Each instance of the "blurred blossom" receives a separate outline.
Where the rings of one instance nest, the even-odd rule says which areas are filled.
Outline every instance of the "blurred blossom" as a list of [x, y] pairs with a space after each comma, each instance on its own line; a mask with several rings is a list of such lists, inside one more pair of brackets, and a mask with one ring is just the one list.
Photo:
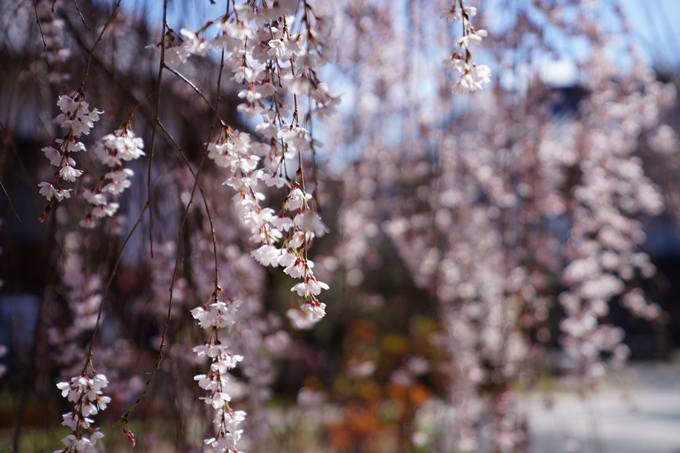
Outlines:
[[353, 378], [358, 379], [366, 378], [372, 375], [375, 371], [377, 367], [376, 363], [372, 361], [366, 361], [362, 362], [358, 361], [351, 361], [348, 365], [348, 375]]
[[306, 408], [310, 408], [317, 407], [325, 402], [327, 398], [324, 392], [306, 387], [302, 387], [298, 392], [297, 401], [299, 405]]
[[275, 333], [264, 338], [264, 342], [265, 346], [270, 353], [277, 355], [282, 353], [290, 346], [291, 340], [289, 335], [287, 332], [280, 330]]

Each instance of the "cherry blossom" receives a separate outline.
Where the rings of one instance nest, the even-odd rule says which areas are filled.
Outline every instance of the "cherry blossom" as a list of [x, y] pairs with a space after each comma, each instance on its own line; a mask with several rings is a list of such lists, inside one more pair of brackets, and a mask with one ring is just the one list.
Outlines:
[[[46, 147], [42, 149], [52, 165], [58, 167], [52, 182], [43, 182], [39, 184], [41, 194], [51, 203], [53, 199], [59, 202], [66, 198], [70, 198], [70, 189], [61, 188], [60, 179], [69, 182], [74, 182], [83, 175], [83, 171], [75, 168], [76, 162], [70, 154], [86, 151], [85, 146], [77, 139], [82, 135], [88, 135], [95, 122], [99, 120], [99, 115], [103, 112], [90, 107], [88, 103], [82, 100], [78, 101], [81, 95], [77, 93], [71, 96], [63, 95], [59, 97], [57, 104], [62, 112], [54, 120], [61, 126], [68, 129], [67, 135], [62, 139], [56, 139], [57, 147]], [[41, 222], [48, 215], [49, 209], [41, 216]]]
[[214, 423], [216, 431], [215, 437], [206, 439], [205, 443], [213, 447], [216, 452], [236, 452], [236, 446], [244, 431], [236, 428], [245, 420], [246, 413], [242, 411], [234, 411], [228, 406], [232, 398], [228, 391], [228, 384], [234, 378], [227, 372], [244, 359], [242, 355], [233, 355], [226, 346], [222, 345], [219, 339], [219, 329], [231, 326], [236, 322], [236, 310], [241, 301], [220, 301], [215, 294], [209, 304], [191, 310], [192, 316], [198, 320], [200, 326], [209, 332], [203, 345], [196, 346], [192, 350], [200, 357], [207, 357], [211, 359], [210, 372], [193, 377], [202, 389], [208, 391], [210, 396], [200, 398], [215, 410]]
[[81, 226], [92, 229], [97, 223], [97, 219], [114, 216], [120, 205], [113, 200], [131, 186], [130, 178], [135, 174], [131, 169], [123, 167], [123, 162], [135, 160], [145, 155], [142, 150], [144, 146], [143, 140], [135, 135], [131, 128], [129, 120], [113, 133], [106, 135], [93, 146], [93, 153], [102, 164], [108, 167], [108, 171], [101, 177], [95, 186], [83, 192], [83, 197], [91, 205], [90, 210], [81, 222]]
[[96, 451], [94, 447], [99, 439], [105, 436], [98, 430], [91, 427], [93, 420], [88, 416], [95, 415], [101, 410], [105, 410], [111, 398], [103, 395], [102, 390], [109, 385], [106, 376], [94, 373], [93, 377], [89, 379], [85, 373], [74, 377], [67, 381], [58, 383], [57, 386], [63, 397], [74, 403], [74, 410], [63, 415], [62, 425], [70, 428], [73, 432], [62, 440], [66, 448], [54, 452], [73, 453], [90, 453]]
[[451, 87], [454, 93], [464, 94], [473, 91], [481, 90], [483, 87], [482, 83], [489, 83], [491, 74], [490, 68], [486, 65], [478, 65], [474, 62], [470, 48], [473, 45], [481, 45], [483, 38], [488, 37], [488, 31], [483, 29], [475, 30], [472, 25], [470, 18], [476, 15], [477, 11], [476, 7], [471, 7], [467, 8], [463, 6], [462, 2], [454, 3], [450, 9], [441, 14], [441, 18], [446, 18], [449, 24], [456, 22], [461, 22], [463, 26], [463, 34], [456, 43], [458, 47], [453, 53], [451, 57], [442, 61], [453, 71], [457, 71], [460, 75], [460, 79]]

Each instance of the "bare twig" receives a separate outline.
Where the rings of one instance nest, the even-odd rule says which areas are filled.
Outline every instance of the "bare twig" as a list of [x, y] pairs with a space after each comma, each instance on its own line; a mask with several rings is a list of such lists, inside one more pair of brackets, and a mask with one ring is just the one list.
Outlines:
[[[192, 168], [188, 159], [186, 155], [181, 147], [170, 133], [159, 119], [158, 125], [165, 134], [170, 141], [175, 147], [180, 155], [180, 156], [185, 163], [191, 174], [196, 180], [196, 172]], [[199, 189], [203, 195], [202, 187], [199, 183]]]
[[[121, 417], [114, 425], [124, 424], [124, 428], [128, 430], [129, 417], [136, 409], [138, 405], [145, 396], [156, 372], [160, 370], [163, 359], [163, 353], [166, 343], [167, 333], [171, 319], [171, 312], [173, 305], [174, 285], [179, 268], [179, 263], [181, 255], [181, 247], [184, 230], [189, 211], [192, 204], [196, 188], [198, 184], [198, 172], [201, 172], [202, 162], [196, 174], [192, 171], [195, 177], [195, 181], [189, 202], [186, 206], [178, 236], [178, 243], [175, 263], [169, 291], [169, 301], [166, 319], [164, 324], [159, 348], [154, 368], [149, 374], [149, 376], [142, 392], [132, 405]], [[159, 126], [165, 131], [165, 129], [159, 122]], [[168, 135], [175, 144], [174, 140]]]
[[127, 122], [130, 122], [134, 114], [149, 98], [158, 93], [159, 92], [155, 91], [150, 93], [141, 100], [130, 112], [127, 118]]
[[[170, 72], [174, 74], [191, 87], [196, 93], [200, 95], [205, 102], [215, 114], [216, 118], [220, 121], [220, 123], [223, 127], [227, 127], [227, 123], [220, 117], [216, 106], [213, 106], [211, 103], [197, 86], [182, 74], [172, 68], [166, 66], [166, 69]], [[218, 88], [218, 100], [220, 95]], [[222, 70], [220, 70], [220, 78], [221, 74]]]
[[111, 14], [107, 20], [90, 52], [86, 61], [86, 66], [82, 81], [77, 92], [82, 93], [87, 77], [88, 77], [90, 64], [95, 50], [98, 45], [102, 39], [104, 34], [112, 20], [113, 20], [120, 5], [122, 0], [118, 0], [115, 5]]
[[138, 405], [146, 395], [151, 382], [157, 371], [161, 370], [161, 366], [163, 359], [163, 353], [166, 342], [167, 332], [171, 318], [171, 313], [173, 302], [174, 284], [179, 267], [179, 262], [181, 254], [181, 246], [184, 229], [189, 210], [193, 200], [193, 191], [192, 196], [186, 208], [178, 236], [178, 242], [176, 258], [170, 289], [168, 310], [161, 337], [161, 341], [157, 355], [155, 365], [151, 371], [142, 392], [132, 405], [121, 417], [114, 425], [124, 424], [124, 429], [129, 431], [128, 422], [129, 424], [129, 417], [136, 409]]
[[[183, 150], [159, 120], [159, 126], [175, 146], [180, 155], [184, 161], [195, 180], [191, 198], [193, 199], [194, 190], [197, 186], [201, 194], [206, 212], [206, 214], [210, 224], [215, 262], [215, 286], [218, 287], [218, 277], [219, 271], [218, 271], [217, 248], [215, 231], [211, 214], [205, 193], [199, 181], [199, 174], [194, 172]], [[205, 158], [205, 154], [199, 166], [199, 172], [203, 165]]]
[[38, 14], [37, 7], [37, 0], [33, 0], [35, 16], [36, 16], [36, 20], [41, 36], [44, 48], [45, 56], [47, 64], [49, 69], [51, 69], [51, 66], [49, 62], [48, 52], [47, 45]]
[[143, 218], [145, 211], [150, 208], [147, 203], [142, 210], [138, 218], [133, 227], [126, 237], [119, 252], [108, 281], [99, 308], [97, 318], [93, 331], [88, 351], [87, 359], [82, 373], [87, 373], [87, 368], [92, 365], [92, 358], [93, 348], [101, 319], [103, 311], [103, 307], [108, 293], [113, 280], [114, 279], [124, 251], [127, 245]]
[[30, 188], [33, 192], [37, 199], [42, 201], [43, 197], [39, 193], [38, 189], [35, 188], [39, 186], [36, 184], [31, 182], [31, 177], [30, 177], [24, 164], [17, 152], [16, 148], [14, 146], [10, 146], [11, 149], [16, 158]]
[[147, 205], [150, 207], [149, 212], [149, 219], [150, 223], [149, 230], [149, 239], [150, 255], [153, 259], [154, 254], [153, 247], [153, 233], [154, 225], [153, 208], [152, 175], [153, 162], [155, 147], [155, 142], [157, 127], [157, 123], [159, 118], [161, 95], [161, 85], [163, 70], [165, 67], [165, 33], [167, 26], [167, 14], [168, 0], [164, 0], [163, 5], [163, 19], [161, 39], [161, 51], [156, 84], [158, 96], [157, 97], [156, 108], [152, 130], [147, 177]]
[[11, 198], [5, 188], [2, 182], [0, 182], [0, 187], [4, 193], [8, 200], [10, 206], [17, 220], [23, 225], [23, 223], [19, 217], [13, 205]]
[[[213, 122], [212, 122], [210, 134], [207, 140], [203, 158], [201, 162], [201, 167], [199, 167], [199, 172], [208, 154], [208, 144], [213, 134], [216, 122], [219, 118], [220, 123], [224, 126], [224, 122], [220, 119], [218, 111], [221, 99], [221, 89], [222, 77], [224, 66], [224, 51], [221, 51], [221, 57], [220, 66], [217, 83], [217, 96], [215, 106]], [[208, 212], [211, 229], [213, 243], [215, 266], [215, 291], [220, 290], [218, 279], [218, 259], [215, 232], [212, 220]], [[229, 11], [229, 3], [227, 0], [227, 14]], [[198, 172], [196, 178], [196, 183], [198, 183]]]
[[83, 23], [88, 30], [89, 31], [91, 31], [91, 29], [88, 24], [87, 24], [83, 15], [81, 11], [77, 2], [77, 0], [73, 0], [73, 2], [78, 13]]

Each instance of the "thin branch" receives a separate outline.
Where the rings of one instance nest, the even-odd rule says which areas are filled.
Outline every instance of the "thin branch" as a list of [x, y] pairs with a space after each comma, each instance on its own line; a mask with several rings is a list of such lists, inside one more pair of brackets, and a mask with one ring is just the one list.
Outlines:
[[93, 345], [94, 345], [103, 311], [103, 307], [111, 285], [114, 278], [115, 278], [117, 270], [122, 258], [123, 252], [143, 218], [145, 211], [150, 208], [147, 203], [142, 210], [138, 218], [133, 227], [126, 237], [123, 243], [106, 286], [99, 308], [88, 351], [87, 359], [82, 373], [86, 373], [89, 364], [91, 367], [92, 361]]
[[[181, 255], [181, 251], [182, 237], [184, 233], [184, 229], [190, 206], [193, 202], [194, 191], [192, 191], [192, 195], [190, 200], [186, 207], [179, 233], [178, 234], [178, 242], [176, 258], [170, 289], [168, 310], [161, 337], [161, 341], [157, 355], [155, 365], [151, 371], [142, 392], [129, 409], [121, 415], [121, 417], [114, 425], [124, 424], [124, 430], [129, 431], [129, 417], [136, 409], [138, 405], [146, 395], [151, 382], [157, 371], [161, 370], [161, 366], [163, 359], [163, 353], [166, 343], [167, 330], [171, 319], [171, 312], [173, 305], [174, 284], [179, 267], [179, 263]], [[195, 183], [194, 189], [197, 187]]]
[[[191, 87], [195, 92], [201, 96], [201, 97], [210, 108], [214, 112], [216, 117], [220, 122], [223, 127], [227, 127], [227, 123], [220, 117], [218, 112], [217, 107], [213, 106], [211, 103], [196, 85], [180, 73], [172, 68], [166, 66], [165, 68], [170, 72], [174, 74]], [[220, 94], [218, 88], [218, 101]], [[222, 70], [220, 70], [220, 78], [221, 74]]]
[[[158, 125], [165, 134], [170, 141], [175, 147], [195, 180], [197, 175], [191, 167], [190, 163], [186, 155], [181, 147], [170, 133], [165, 127], [162, 122], [158, 119]], [[203, 191], [199, 183], [199, 189], [203, 195]]]
[[95, 50], [98, 45], [102, 39], [104, 34], [112, 20], [113, 20], [120, 5], [122, 0], [118, 0], [115, 5], [112, 12], [100, 33], [87, 58], [85, 72], [82, 81], [78, 90], [78, 93], [82, 93], [87, 77], [88, 77], [90, 64]]
[[[219, 116], [218, 111], [221, 99], [221, 90], [222, 78], [224, 67], [224, 49], [221, 53], [221, 58], [217, 84], [217, 96], [215, 106], [213, 122], [212, 122], [210, 134], [206, 142], [206, 146], [201, 164], [199, 168], [199, 173], [204, 161], [208, 155], [208, 144], [213, 134], [216, 122], [219, 119], [224, 128], [224, 123]], [[220, 290], [218, 279], [219, 272], [218, 269], [218, 261], [215, 231], [213, 226], [212, 219], [209, 217], [213, 242], [215, 266], [215, 291]], [[227, 1], [227, 15], [229, 11], [229, 1]], [[196, 183], [198, 183], [198, 174], [197, 172]], [[206, 209], [207, 211], [207, 204]]]
[[130, 122], [134, 114], [149, 98], [158, 93], [159, 92], [155, 91], [150, 93], [141, 100], [130, 112], [127, 118], [127, 122]]
[[[36, 197], [40, 202], [39, 204], [42, 205], [42, 198], [35, 187], [37, 187], [32, 182], [25, 167], [16, 150], [15, 144], [7, 127], [0, 121], [0, 136], [4, 136], [7, 137], [4, 146], [0, 147], [0, 168], [4, 168], [6, 160], [8, 156], [6, 150], [10, 149], [16, 158], [22, 171], [22, 172], [26, 179], [26, 183], [31, 191], [32, 190]], [[23, 223], [20, 219], [13, 205], [13, 204], [11, 199], [3, 184], [0, 182], [2, 189], [6, 196], [17, 220], [23, 225]]]
[[[215, 261], [215, 286], [218, 287], [218, 274], [219, 276], [217, 253], [216, 236], [211, 213], [209, 207], [205, 193], [199, 181], [199, 174], [194, 172], [183, 150], [176, 141], [159, 120], [159, 126], [167, 136], [169, 140], [173, 143], [195, 180], [194, 189], [198, 187], [202, 197], [208, 220], [210, 225]], [[205, 154], [199, 167], [199, 172], [205, 159]], [[192, 189], [192, 199], [193, 197], [193, 191]]]
[[10, 206], [17, 220], [23, 225], [23, 223], [19, 217], [13, 205], [11, 198], [5, 188], [2, 182], [0, 182], [0, 187], [4, 193], [8, 200]]
[[43, 43], [46, 61], [48, 66], [48, 69], [52, 69], [49, 61], [47, 45], [38, 14], [37, 7], [37, 0], [33, 0], [34, 10], [36, 18], [36, 20], [41, 36]]
[[81, 11], [77, 2], [77, 0], [73, 0], [73, 2], [78, 13], [83, 23], [88, 30], [89, 31], [91, 31], [91, 29], [86, 22], [84, 17]]
[[27, 170], [16, 149], [14, 146], [9, 146], [15, 156], [30, 188], [33, 192], [36, 198], [42, 202], [43, 198], [39, 193], [38, 189], [35, 188], [39, 186], [33, 182], [31, 182], [31, 178], [28, 173]]
[[149, 212], [149, 219], [150, 223], [149, 230], [149, 238], [150, 256], [154, 258], [153, 243], [153, 232], [154, 226], [153, 207], [152, 174], [153, 162], [155, 147], [155, 141], [157, 129], [157, 124], [159, 117], [161, 97], [161, 86], [163, 70], [165, 67], [165, 31], [167, 27], [167, 14], [168, 0], [164, 0], [163, 5], [163, 19], [161, 39], [161, 51], [156, 84], [158, 96], [157, 97], [156, 108], [152, 130], [147, 177], [147, 205], [150, 207]]

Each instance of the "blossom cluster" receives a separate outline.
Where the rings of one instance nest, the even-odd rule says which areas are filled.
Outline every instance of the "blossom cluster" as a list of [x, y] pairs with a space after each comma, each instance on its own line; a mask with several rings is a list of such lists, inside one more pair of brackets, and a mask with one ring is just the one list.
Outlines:
[[142, 138], [136, 136], [131, 128], [129, 120], [112, 134], [108, 134], [95, 144], [93, 151], [98, 160], [109, 169], [100, 179], [96, 186], [83, 192], [83, 196], [90, 205], [90, 209], [80, 224], [84, 227], [91, 228], [96, 225], [96, 219], [113, 216], [119, 208], [119, 204], [112, 201], [110, 197], [119, 195], [132, 184], [128, 178], [134, 175], [133, 170], [123, 167], [123, 162], [137, 159], [145, 154], [142, 150], [144, 146]]
[[102, 374], [94, 374], [94, 378], [88, 378], [84, 372], [81, 376], [72, 377], [68, 382], [59, 382], [57, 386], [65, 398], [74, 403], [74, 410], [63, 415], [62, 425], [70, 428], [73, 432], [61, 440], [65, 444], [65, 449], [54, 451], [65, 453], [94, 453], [96, 442], [104, 436], [98, 429], [91, 428], [93, 421], [90, 417], [105, 409], [111, 400], [108, 396], [102, 395], [102, 389], [108, 386], [108, 379]]
[[200, 397], [204, 402], [212, 407], [215, 411], [213, 422], [216, 432], [214, 437], [206, 439], [205, 443], [219, 453], [227, 452], [232, 453], [236, 452], [236, 445], [242, 436], [243, 430], [238, 427], [245, 419], [246, 413], [242, 411], [233, 411], [229, 406], [232, 396], [229, 392], [229, 387], [231, 376], [228, 371], [244, 359], [242, 355], [233, 355], [225, 345], [219, 340], [219, 329], [232, 326], [236, 321], [236, 311], [241, 302], [232, 300], [220, 301], [215, 293], [208, 304], [194, 308], [191, 312], [193, 317], [198, 321], [200, 327], [208, 331], [207, 337], [203, 344], [192, 349], [200, 357], [207, 357], [211, 359], [210, 370], [205, 374], [201, 374], [194, 377], [200, 387], [208, 392], [210, 396]]
[[[284, 272], [299, 281], [290, 289], [304, 299], [301, 309], [309, 327], [325, 315], [325, 305], [316, 298], [328, 285], [317, 280], [313, 272], [314, 263], [307, 258], [307, 251], [315, 237], [324, 235], [327, 230], [314, 206], [312, 194], [307, 191], [304, 170], [307, 154], [321, 144], [311, 136], [312, 117], [322, 118], [333, 113], [340, 99], [330, 95], [328, 86], [318, 79], [317, 70], [334, 59], [335, 40], [331, 36], [330, 18], [317, 15], [306, 1], [287, 1], [235, 4], [233, 10], [218, 20], [209, 23], [197, 33], [182, 29], [179, 35], [170, 30], [165, 37], [165, 62], [181, 66], [191, 54], [204, 55], [210, 49], [224, 51], [235, 82], [246, 85], [238, 96], [245, 101], [236, 109], [251, 118], [260, 116], [261, 120], [254, 129], [262, 138], [255, 143], [248, 134], [224, 126], [218, 139], [207, 145], [208, 156], [219, 166], [228, 170], [230, 176], [223, 182], [236, 192], [232, 199], [241, 222], [251, 235], [251, 241], [260, 245], [251, 256], [261, 265], [284, 266]], [[217, 435], [205, 441], [217, 451], [233, 451], [242, 431], [236, 428], [245, 418], [245, 413], [229, 409], [228, 402], [231, 397], [225, 390], [226, 371], [243, 357], [230, 355], [217, 340], [217, 329], [232, 324], [239, 302], [217, 300], [217, 287], [209, 305], [191, 311], [201, 326], [211, 330], [204, 346], [196, 348], [197, 354], [210, 356], [213, 360], [210, 373], [196, 377], [201, 387], [212, 393], [205, 401], [217, 410], [215, 421]], [[260, 188], [262, 182], [264, 186], [287, 190], [280, 212], [264, 205], [265, 195]], [[206, 40], [202, 33], [213, 23], [221, 31], [213, 40]], [[291, 167], [297, 167], [294, 179], [287, 174]], [[302, 102], [301, 96], [306, 96], [308, 102]]]
[[60, 185], [60, 180], [74, 182], [82, 175], [83, 171], [75, 168], [76, 162], [72, 157], [73, 153], [86, 151], [84, 144], [78, 140], [81, 135], [88, 135], [95, 122], [99, 120], [99, 115], [103, 112], [89, 106], [87, 102], [82, 100], [78, 101], [79, 93], [73, 96], [61, 95], [57, 103], [62, 113], [57, 116], [56, 121], [61, 127], [68, 128], [68, 132], [64, 138], [56, 140], [57, 147], [50, 146], [42, 149], [51, 164], [58, 169], [55, 174], [52, 182], [43, 182], [39, 184], [41, 194], [50, 202], [54, 199], [60, 201], [71, 196], [71, 189], [65, 189]]
[[[267, 151], [270, 146], [259, 144], [252, 147], [249, 135], [242, 132], [225, 129], [223, 138], [208, 145], [209, 156], [217, 165], [228, 168], [232, 175], [223, 183], [233, 188], [237, 192], [233, 199], [239, 216], [252, 235], [251, 240], [262, 245], [252, 252], [252, 256], [263, 266], [284, 266], [284, 273], [301, 281], [290, 289], [305, 299], [302, 309], [309, 319], [316, 321], [325, 315], [325, 304], [319, 301], [317, 297], [323, 289], [328, 289], [328, 285], [317, 280], [313, 273], [314, 263], [306, 258], [306, 249], [314, 237], [325, 235], [326, 229], [318, 214], [311, 209], [309, 201], [311, 197], [297, 181], [292, 186], [285, 176], [268, 173], [265, 169], [256, 169], [260, 157], [249, 152]], [[273, 209], [260, 206], [260, 201], [265, 199], [265, 195], [257, 190], [256, 184], [263, 179], [266, 185], [292, 187], [284, 201], [284, 209], [277, 215]], [[280, 249], [275, 244], [283, 238], [283, 245]]]
[[475, 16], [477, 12], [477, 8], [473, 7], [464, 7], [462, 2], [454, 3], [450, 9], [442, 13], [441, 17], [446, 18], [449, 24], [451, 24], [456, 21], [462, 23], [463, 29], [463, 34], [457, 41], [457, 47], [451, 56], [442, 62], [448, 66], [450, 70], [460, 74], [460, 79], [451, 87], [454, 93], [465, 93], [483, 89], [483, 83], [490, 83], [491, 70], [487, 65], [475, 63], [470, 49], [472, 45], [480, 45], [484, 37], [488, 36], [488, 32], [483, 29], [476, 30], [471, 23], [471, 17]]
[[[313, 196], [307, 191], [303, 171], [306, 153], [321, 145], [310, 133], [312, 117], [322, 118], [335, 112], [339, 99], [329, 94], [329, 87], [318, 79], [317, 71], [335, 57], [335, 40], [331, 35], [331, 18], [317, 15], [307, 2], [283, 1], [255, 8], [252, 4], [235, 5], [234, 10], [216, 22], [221, 34], [209, 41], [198, 33], [182, 30], [183, 39], [173, 34], [167, 38], [166, 59], [181, 65], [189, 54], [204, 54], [211, 48], [225, 51], [229, 55], [226, 61], [233, 73], [233, 81], [247, 85], [238, 95], [245, 101], [237, 108], [249, 117], [261, 116], [261, 121], [254, 129], [263, 137], [259, 143], [252, 143], [249, 134], [225, 128], [220, 138], [208, 145], [209, 156], [219, 166], [230, 169], [230, 177], [224, 182], [237, 192], [233, 199], [244, 225], [251, 230], [251, 241], [261, 244], [252, 255], [262, 265], [283, 266], [286, 274], [300, 280], [291, 290], [304, 299], [302, 309], [309, 320], [317, 320], [325, 315], [325, 305], [316, 298], [328, 285], [317, 280], [313, 273], [313, 262], [307, 259], [307, 250], [314, 238], [324, 235], [327, 229], [313, 206]], [[287, 192], [282, 209], [278, 214], [271, 208], [260, 206], [266, 197], [257, 187], [261, 181], [268, 187], [285, 188]], [[294, 178], [290, 178], [287, 171], [290, 166], [298, 167]], [[301, 23], [297, 33], [292, 32], [296, 21]], [[298, 101], [298, 96], [306, 96], [309, 102]], [[262, 159], [263, 167], [257, 168]]]
[[[216, 203], [211, 206], [212, 222], [204, 215], [202, 225], [191, 234], [191, 247], [194, 252], [191, 260], [193, 271], [190, 285], [180, 278], [176, 279], [173, 291], [173, 306], [182, 309], [190, 299], [193, 288], [197, 288], [196, 298], [208, 300], [212, 292], [204, 290], [214, 285], [215, 272], [214, 245], [217, 247], [218, 269], [217, 280], [229, 283], [221, 298], [243, 301], [236, 312], [237, 320], [220, 340], [229, 344], [230, 349], [245, 357], [239, 366], [241, 379], [228, 381], [228, 392], [235, 401], [248, 396], [249, 415], [242, 427], [252, 445], [266, 439], [269, 433], [267, 426], [268, 407], [267, 403], [272, 393], [272, 384], [277, 375], [275, 359], [282, 355], [290, 343], [290, 339], [286, 332], [281, 330], [282, 323], [279, 317], [265, 308], [262, 298], [266, 290], [266, 269], [253, 259], [247, 239], [250, 235], [239, 220], [240, 216], [231, 203]], [[224, 197], [223, 176], [215, 171], [203, 174], [202, 183], [205, 198], [215, 200]], [[158, 280], [158, 300], [163, 295], [166, 300], [172, 269], [163, 264], [163, 251], [155, 253], [154, 278], [154, 287], [156, 287], [156, 273], [164, 268], [168, 283], [162, 283], [165, 278]], [[182, 190], [190, 192], [194, 181], [188, 177], [181, 179], [185, 185]], [[218, 233], [216, 245], [211, 242], [213, 228]], [[298, 309], [289, 309], [297, 314], [304, 316]], [[164, 305], [167, 312], [167, 301], [154, 303]]]

